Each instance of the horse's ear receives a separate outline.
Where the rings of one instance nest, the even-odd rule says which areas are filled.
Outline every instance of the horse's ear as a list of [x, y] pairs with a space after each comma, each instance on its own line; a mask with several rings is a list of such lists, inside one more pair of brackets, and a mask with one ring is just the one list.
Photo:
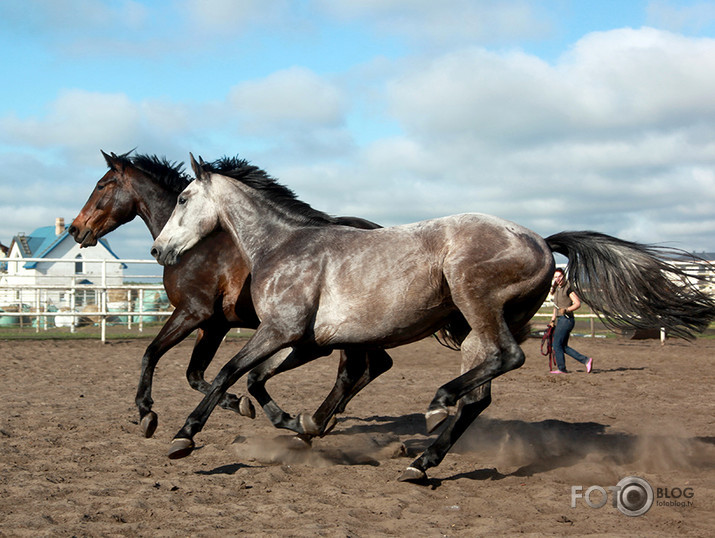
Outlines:
[[197, 180], [201, 180], [204, 173], [203, 166], [203, 161], [200, 156], [201, 165], [196, 161], [192, 153], [190, 153], [190, 161], [192, 169]]
[[108, 167], [113, 170], [118, 170], [120, 166], [118, 157], [112, 151], [111, 156], [106, 153], [102, 150], [100, 150], [106, 162]]

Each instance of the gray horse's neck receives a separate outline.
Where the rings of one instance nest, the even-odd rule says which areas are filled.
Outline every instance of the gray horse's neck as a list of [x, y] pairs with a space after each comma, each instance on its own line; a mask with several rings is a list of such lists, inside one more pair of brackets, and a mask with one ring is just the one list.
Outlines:
[[224, 229], [229, 232], [244, 253], [252, 262], [269, 254], [291, 240], [291, 236], [304, 226], [300, 219], [292, 215], [267, 199], [259, 192], [238, 182], [233, 182], [226, 187], [235, 189], [241, 195], [228, 197], [223, 199], [232, 199], [232, 204], [220, 204], [219, 218]]

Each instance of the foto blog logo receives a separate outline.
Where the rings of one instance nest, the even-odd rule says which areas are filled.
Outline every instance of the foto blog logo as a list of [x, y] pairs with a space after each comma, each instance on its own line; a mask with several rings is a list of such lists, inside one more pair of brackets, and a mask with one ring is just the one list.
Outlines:
[[654, 491], [650, 484], [642, 478], [630, 476], [619, 481], [617, 485], [605, 488], [597, 485], [591, 486], [584, 491], [582, 486], [571, 486], [571, 507], [575, 509], [577, 499], [582, 499], [590, 507], [596, 509], [603, 507], [608, 502], [609, 492], [614, 507], [627, 516], [636, 517], [645, 514], [652, 506], [655, 498]]

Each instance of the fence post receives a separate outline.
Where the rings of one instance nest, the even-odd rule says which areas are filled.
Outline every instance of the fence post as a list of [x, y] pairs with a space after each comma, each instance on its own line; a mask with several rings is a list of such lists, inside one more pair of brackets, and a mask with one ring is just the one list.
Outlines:
[[139, 332], [143, 332], [143, 318], [142, 314], [143, 312], [144, 296], [144, 290], [143, 288], [139, 290]]
[[131, 298], [131, 290], [127, 290], [127, 329], [131, 331], [132, 323], [132, 316], [128, 314], [134, 309], [132, 309]]
[[40, 308], [41, 301], [40, 296], [42, 292], [41, 290], [35, 290], [35, 299], [36, 321], [36, 333], [40, 332], [41, 315]]
[[[44, 295], [44, 306], [43, 311], [45, 314], [48, 312], [49, 304], [50, 299], [49, 298], [48, 290], [45, 290]], [[44, 321], [44, 330], [47, 331], [48, 329], [48, 316], [46, 315], [43, 317]]]
[[107, 292], [106, 269], [106, 260], [102, 260], [101, 269], [102, 267], [101, 278], [102, 287], [100, 291], [100, 316], [101, 338], [101, 343], [106, 343], [106, 323], [107, 301]]
[[71, 320], [70, 333], [76, 333], [77, 316], [73, 315], [76, 313], [76, 277], [72, 277], [72, 284], [70, 292], [70, 311], [72, 315]]

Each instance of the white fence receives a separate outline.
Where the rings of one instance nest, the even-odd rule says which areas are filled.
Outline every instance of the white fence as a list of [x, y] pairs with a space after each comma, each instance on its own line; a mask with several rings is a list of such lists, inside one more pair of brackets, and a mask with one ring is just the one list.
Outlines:
[[[80, 326], [90, 323], [99, 326], [101, 341], [106, 341], [107, 323], [128, 325], [142, 331], [145, 323], [169, 317], [173, 310], [166, 297], [160, 274], [132, 274], [129, 278], [143, 283], [116, 283], [116, 279], [108, 279], [107, 265], [112, 264], [158, 266], [154, 260], [84, 259], [84, 263], [101, 264], [100, 282], [84, 283], [86, 276], [82, 274], [46, 277], [36, 274], [12, 275], [13, 284], [3, 283], [0, 287], [0, 294], [3, 298], [0, 308], [0, 327], [33, 327], [37, 333], [55, 327], [68, 327], [72, 333]], [[24, 258], [20, 260], [1, 259], [1, 263], [17, 261], [21, 263], [34, 262], [75, 264], [76, 259]], [[6, 276], [0, 273], [0, 278]]]
[[[99, 283], [81, 283], [84, 278], [81, 274], [65, 277], [68, 282], [41, 284], [36, 282], [24, 284], [0, 285], [0, 295], [6, 298], [0, 306], [0, 327], [21, 326], [30, 326], [37, 332], [55, 327], [69, 327], [71, 333], [88, 320], [99, 327], [101, 341], [106, 342], [107, 324], [125, 324], [130, 330], [133, 326], [142, 332], [145, 323], [164, 319], [172, 314], [173, 308], [166, 297], [160, 274], [130, 275], [132, 280], [153, 281], [157, 283], [123, 284], [107, 283], [107, 264], [142, 265], [158, 266], [154, 260], [122, 260], [110, 259], [82, 260], [88, 263], [99, 263], [102, 267]], [[699, 278], [697, 285], [709, 293], [715, 293], [715, 266], [711, 263], [678, 263], [683, 269]], [[37, 261], [75, 264], [76, 260], [39, 258], [26, 258], [21, 263]], [[591, 332], [593, 336], [595, 315], [583, 313], [579, 317], [591, 318]], [[552, 315], [543, 311], [535, 317], [547, 318]], [[544, 306], [552, 304], [548, 298]], [[0, 259], [0, 264], [11, 260]], [[34, 275], [27, 279], [38, 280]]]

